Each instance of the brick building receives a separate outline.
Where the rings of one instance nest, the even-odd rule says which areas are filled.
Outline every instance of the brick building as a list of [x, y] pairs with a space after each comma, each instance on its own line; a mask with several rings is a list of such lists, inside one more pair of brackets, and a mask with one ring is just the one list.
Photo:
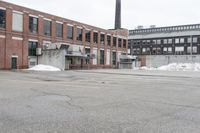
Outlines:
[[139, 27], [138, 29], [132, 30], [129, 31], [129, 54], [138, 56], [141, 61], [141, 65], [144, 66], [152, 66], [157, 67], [171, 63], [178, 62], [182, 63], [195, 62], [200, 62], [200, 24], [193, 24], [189, 25], [183, 25], [164, 27], [155, 27], [145, 28]]
[[93, 58], [86, 59], [84, 60], [84, 64], [88, 62], [92, 68], [111, 68], [116, 66], [119, 59], [119, 55], [123, 54], [127, 54], [128, 38], [128, 30], [124, 29], [112, 30], [107, 30], [67, 19], [45, 13], [20, 6], [5, 2], [0, 1], [0, 69], [9, 69], [16, 68], [18, 69], [27, 68], [32, 65], [36, 65], [37, 63], [36, 58], [37, 60], [36, 50], [38, 47], [43, 48], [51, 43], [59, 43], [75, 45], [81, 46], [84, 48], [83, 53], [90, 55], [94, 55], [96, 52], [96, 62]]

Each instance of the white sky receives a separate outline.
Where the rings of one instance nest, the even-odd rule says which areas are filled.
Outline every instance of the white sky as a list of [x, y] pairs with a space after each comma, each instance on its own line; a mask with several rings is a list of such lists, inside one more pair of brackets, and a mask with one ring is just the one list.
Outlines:
[[[122, 27], [124, 28], [133, 29], [139, 25], [147, 26], [151, 25], [162, 26], [178, 25], [189, 24], [193, 24], [200, 23], [200, 14], [199, 10], [200, 0], [122, 0]], [[5, 1], [24, 6], [38, 10], [42, 11], [62, 17], [78, 21], [91, 25], [107, 29], [111, 29], [114, 27], [115, 7], [115, 0], [3, 0]]]

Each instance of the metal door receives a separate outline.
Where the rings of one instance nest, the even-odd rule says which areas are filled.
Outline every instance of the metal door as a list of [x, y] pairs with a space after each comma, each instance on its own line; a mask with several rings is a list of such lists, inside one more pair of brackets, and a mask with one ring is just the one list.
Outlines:
[[12, 62], [11, 66], [12, 64], [11, 68], [13, 69], [17, 69], [17, 58], [16, 57], [12, 57]]

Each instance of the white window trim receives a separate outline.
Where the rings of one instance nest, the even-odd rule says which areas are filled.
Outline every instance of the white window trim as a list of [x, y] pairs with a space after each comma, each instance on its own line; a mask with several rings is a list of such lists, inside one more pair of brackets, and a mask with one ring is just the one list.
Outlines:
[[6, 38], [5, 35], [0, 35], [0, 38]]
[[52, 21], [52, 20], [47, 18], [43, 18], [43, 19], [48, 21]]
[[10, 57], [14, 58], [18, 58], [18, 56], [17, 55], [13, 55]]
[[69, 26], [73, 27], [75, 25], [69, 24], [66, 25]]
[[20, 37], [12, 37], [13, 40], [18, 40], [22, 41], [24, 39]]
[[57, 21], [56, 22], [56, 23], [61, 24], [63, 24], [63, 22]]
[[14, 10], [13, 9], [13, 13], [15, 13], [23, 15], [23, 12], [18, 11]]
[[82, 29], [83, 29], [83, 27], [77, 26], [77, 28]]
[[46, 43], [51, 44], [51, 41], [43, 41], [43, 44], [48, 44]]
[[35, 15], [29, 14], [30, 17], [39, 18], [39, 17]]
[[34, 39], [29, 39], [28, 41], [34, 42], [38, 42], [38, 40]]
[[6, 8], [2, 7], [0, 7], [1, 10], [6, 10]]

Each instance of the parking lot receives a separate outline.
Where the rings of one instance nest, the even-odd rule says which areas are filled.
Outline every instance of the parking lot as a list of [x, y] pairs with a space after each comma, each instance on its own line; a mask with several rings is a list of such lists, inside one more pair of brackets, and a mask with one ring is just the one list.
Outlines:
[[179, 72], [157, 71], [123, 70], [84, 70], [81, 71], [47, 72], [17, 71], [18, 72], [9, 71], [0, 71], [0, 133], [200, 133], [200, 72]]

